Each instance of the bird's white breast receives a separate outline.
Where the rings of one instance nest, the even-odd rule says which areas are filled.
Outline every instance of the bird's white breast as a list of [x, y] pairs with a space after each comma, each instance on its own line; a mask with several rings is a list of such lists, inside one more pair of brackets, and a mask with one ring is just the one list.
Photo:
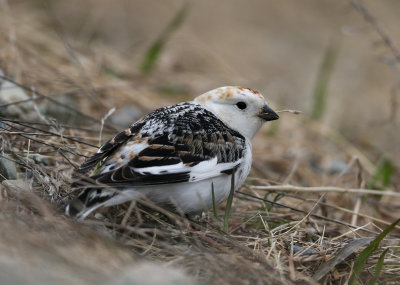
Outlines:
[[[197, 213], [203, 211], [204, 209], [211, 208], [213, 204], [212, 199], [212, 185], [213, 183], [216, 202], [218, 204], [226, 200], [229, 195], [231, 187], [231, 176], [220, 172], [220, 174], [212, 178], [205, 179], [200, 181], [175, 184], [171, 184], [139, 188], [135, 188], [134, 190], [153, 201], [160, 204], [172, 204], [178, 207], [183, 213]], [[235, 191], [244, 183], [250, 171], [252, 160], [250, 141], [246, 140], [246, 148], [241, 162], [235, 172], [235, 183], [234, 187]]]

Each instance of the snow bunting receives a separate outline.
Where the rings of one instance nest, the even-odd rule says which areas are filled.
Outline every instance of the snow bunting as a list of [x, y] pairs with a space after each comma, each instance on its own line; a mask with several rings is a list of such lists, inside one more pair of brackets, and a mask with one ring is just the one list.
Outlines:
[[[81, 178], [75, 185], [83, 190], [66, 208], [66, 213], [82, 219], [101, 206], [110, 206], [145, 197], [162, 206], [171, 206], [183, 213], [194, 214], [212, 206], [212, 183], [214, 188], [215, 200], [217, 204], [227, 199], [231, 188], [231, 178], [234, 174], [234, 190], [238, 189], [244, 182], [250, 171], [252, 159], [251, 150], [251, 140], [264, 122], [279, 119], [278, 115], [269, 107], [260, 93], [248, 88], [227, 86], [215, 89], [203, 94], [191, 101], [160, 108], [145, 116], [107, 142], [76, 171]], [[86, 175], [96, 167], [91, 177]], [[89, 186], [88, 181], [97, 182]]]

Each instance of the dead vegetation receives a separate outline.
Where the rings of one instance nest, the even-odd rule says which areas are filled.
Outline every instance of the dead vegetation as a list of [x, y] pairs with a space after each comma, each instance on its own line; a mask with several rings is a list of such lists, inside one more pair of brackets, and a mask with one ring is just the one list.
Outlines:
[[[1, 92], [10, 92], [17, 101], [0, 103], [2, 117], [0, 122], [1, 160], [13, 163], [17, 169], [16, 177], [2, 177], [0, 204], [0, 260], [7, 259], [10, 263], [0, 262], [0, 271], [20, 279], [18, 272], [7, 271], [15, 265], [43, 279], [35, 285], [64, 279], [65, 283], [94, 284], [122, 276], [126, 267], [133, 268], [143, 261], [160, 263], [183, 270], [186, 274], [169, 271], [164, 276], [171, 276], [171, 283], [190, 281], [207, 284], [311, 284], [317, 281], [326, 284], [345, 284], [349, 280], [356, 257], [381, 231], [397, 220], [400, 208], [399, 169], [384, 162], [374, 163], [377, 154], [365, 155], [366, 149], [353, 144], [336, 132], [303, 116], [283, 113], [278, 123], [268, 127], [255, 139], [253, 171], [247, 183], [234, 197], [227, 232], [223, 224], [226, 205], [220, 205], [214, 213], [211, 209], [195, 222], [158, 208], [146, 201], [133, 210], [127, 205], [103, 211], [80, 224], [64, 216], [62, 207], [71, 196], [71, 172], [105, 139], [113, 135], [118, 129], [106, 115], [129, 104], [135, 105], [144, 113], [160, 106], [190, 98], [195, 95], [190, 88], [179, 90], [172, 96], [155, 87], [151, 78], [135, 73], [122, 57], [100, 44], [95, 52], [82, 46], [71, 47], [67, 40], [42, 25], [49, 17], [25, 5], [10, 6], [1, 1], [0, 44]], [[394, 284], [400, 281], [399, 230], [398, 225], [369, 257], [357, 282], [366, 283], [373, 278], [383, 252], [383, 267], [377, 276], [379, 283]], [[64, 121], [51, 118], [60, 115]], [[139, 276], [131, 275], [132, 281]]]

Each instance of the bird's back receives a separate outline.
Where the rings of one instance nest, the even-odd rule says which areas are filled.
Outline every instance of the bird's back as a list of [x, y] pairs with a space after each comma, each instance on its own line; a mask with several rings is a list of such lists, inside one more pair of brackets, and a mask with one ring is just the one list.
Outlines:
[[[118, 194], [109, 187], [120, 189], [131, 189], [136, 187], [153, 189], [157, 185], [177, 184], [204, 181], [214, 177], [231, 174], [239, 165], [245, 154], [247, 144], [245, 138], [236, 131], [230, 128], [215, 115], [200, 104], [193, 102], [185, 102], [158, 109], [144, 117], [129, 128], [120, 133], [106, 143], [78, 169], [76, 174], [81, 177], [74, 185], [84, 189], [72, 205], [76, 206], [74, 212], [78, 213], [101, 204]], [[97, 166], [97, 168], [91, 176], [86, 175]], [[93, 184], [98, 184], [94, 189]]]

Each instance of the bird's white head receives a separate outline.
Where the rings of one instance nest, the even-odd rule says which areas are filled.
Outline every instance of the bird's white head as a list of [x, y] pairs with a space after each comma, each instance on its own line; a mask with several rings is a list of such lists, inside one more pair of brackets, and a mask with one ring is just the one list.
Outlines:
[[248, 88], [241, 87], [225, 86], [209, 91], [195, 98], [194, 101], [203, 105], [209, 110], [211, 111], [231, 128], [237, 131], [250, 140], [251, 140], [256, 133], [260, 128], [264, 122], [278, 119], [279, 117], [267, 104], [263, 96], [258, 92]]

